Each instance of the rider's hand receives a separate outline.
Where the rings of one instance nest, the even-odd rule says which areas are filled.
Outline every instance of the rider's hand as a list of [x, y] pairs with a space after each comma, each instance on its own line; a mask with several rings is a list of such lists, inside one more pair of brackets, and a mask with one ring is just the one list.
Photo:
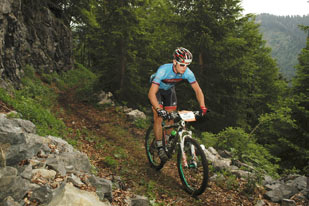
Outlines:
[[166, 119], [168, 116], [168, 112], [166, 110], [162, 109], [158, 108], [160, 109], [157, 109], [158, 116], [163, 117], [161, 118]]
[[200, 107], [201, 111], [201, 112], [203, 116], [206, 115], [207, 109], [207, 108], [202, 106]]

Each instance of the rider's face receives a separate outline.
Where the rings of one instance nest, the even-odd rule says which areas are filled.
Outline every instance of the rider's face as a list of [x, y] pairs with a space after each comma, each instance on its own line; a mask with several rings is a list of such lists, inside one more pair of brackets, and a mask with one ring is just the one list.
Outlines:
[[186, 71], [187, 67], [187, 65], [185, 64], [181, 64], [177, 62], [174, 60], [175, 68], [177, 72], [178, 73], [182, 74]]

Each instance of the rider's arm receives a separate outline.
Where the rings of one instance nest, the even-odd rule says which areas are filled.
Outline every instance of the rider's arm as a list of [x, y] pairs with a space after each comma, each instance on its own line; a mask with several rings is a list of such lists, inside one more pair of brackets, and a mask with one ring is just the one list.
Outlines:
[[157, 93], [159, 89], [159, 85], [157, 84], [152, 83], [152, 84], [149, 90], [148, 97], [150, 101], [150, 102], [155, 110], [158, 110], [156, 109], [160, 108], [160, 106], [158, 102], [156, 97], [156, 93]]
[[205, 107], [205, 104], [204, 95], [201, 88], [200, 87], [198, 83], [199, 82], [195, 82], [191, 84], [192, 87], [196, 95], [197, 101], [199, 102], [200, 106], [201, 107]]

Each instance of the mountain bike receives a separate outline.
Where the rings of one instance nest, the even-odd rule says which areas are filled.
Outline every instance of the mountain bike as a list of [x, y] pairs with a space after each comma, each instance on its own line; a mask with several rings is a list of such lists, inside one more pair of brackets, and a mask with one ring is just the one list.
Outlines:
[[[186, 126], [189, 122], [196, 121], [202, 114], [198, 111], [178, 111], [167, 114], [169, 116], [162, 121], [162, 139], [163, 147], [170, 160], [177, 151], [177, 166], [179, 175], [185, 190], [187, 192], [193, 196], [198, 196], [204, 192], [208, 183], [208, 162], [205, 154], [200, 144], [192, 136], [192, 131], [188, 130]], [[145, 143], [146, 153], [151, 166], [157, 170], [160, 170], [166, 164], [160, 160], [153, 129], [153, 125], [151, 125], [146, 132]], [[174, 123], [170, 125], [166, 124], [166, 120], [174, 120]], [[167, 131], [173, 129], [170, 136], [166, 135]]]

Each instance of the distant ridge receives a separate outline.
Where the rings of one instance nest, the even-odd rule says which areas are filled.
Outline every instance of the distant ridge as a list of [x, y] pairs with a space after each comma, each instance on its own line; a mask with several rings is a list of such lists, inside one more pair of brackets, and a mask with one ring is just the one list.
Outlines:
[[260, 30], [263, 35], [263, 39], [266, 40], [267, 44], [272, 50], [272, 57], [277, 60], [277, 63], [284, 78], [291, 80], [295, 74], [295, 70], [294, 66], [298, 63], [297, 57], [301, 50], [305, 47], [306, 43], [306, 33], [298, 28], [298, 25], [309, 25], [309, 15], [303, 16], [296, 15], [288, 16], [278, 16], [264, 13], [256, 16], [256, 22], [260, 24]]

